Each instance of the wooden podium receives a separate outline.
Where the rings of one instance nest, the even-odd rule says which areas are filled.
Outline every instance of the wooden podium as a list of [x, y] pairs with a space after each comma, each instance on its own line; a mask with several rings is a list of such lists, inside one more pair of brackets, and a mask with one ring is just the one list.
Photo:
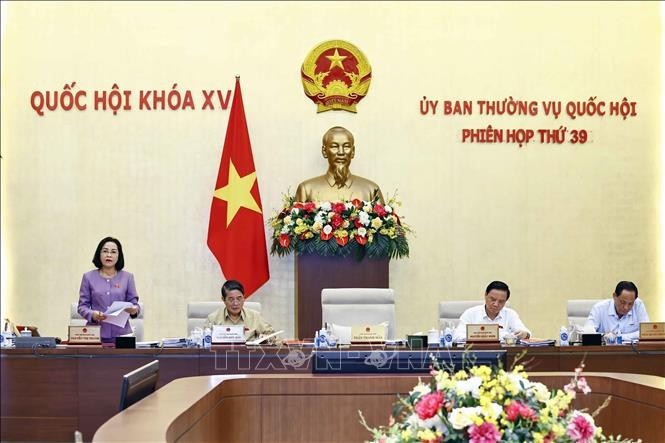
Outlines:
[[311, 339], [322, 325], [321, 290], [325, 288], [366, 288], [370, 287], [379, 288], [389, 288], [389, 259], [370, 259], [366, 257], [359, 261], [354, 257], [332, 257], [312, 255], [295, 255], [295, 335], [300, 339]]

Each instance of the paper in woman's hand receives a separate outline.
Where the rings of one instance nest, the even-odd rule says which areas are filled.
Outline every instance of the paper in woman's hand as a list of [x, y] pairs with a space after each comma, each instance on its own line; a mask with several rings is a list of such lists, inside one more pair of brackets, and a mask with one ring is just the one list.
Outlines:
[[104, 313], [104, 314], [108, 316], [109, 315], [117, 315], [118, 311], [123, 311], [124, 309], [131, 308], [134, 306], [132, 303], [123, 301], [114, 301], [111, 306], [110, 305]]
[[114, 301], [112, 304], [103, 314], [107, 317], [102, 321], [119, 327], [123, 327], [126, 325], [130, 315], [125, 309], [135, 306], [130, 302]]

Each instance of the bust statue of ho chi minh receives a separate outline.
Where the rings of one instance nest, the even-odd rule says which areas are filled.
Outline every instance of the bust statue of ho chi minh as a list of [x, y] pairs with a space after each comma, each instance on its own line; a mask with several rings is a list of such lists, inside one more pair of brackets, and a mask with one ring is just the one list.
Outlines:
[[322, 154], [328, 161], [329, 166], [326, 174], [308, 179], [300, 183], [296, 191], [295, 200], [300, 202], [309, 201], [349, 201], [356, 198], [365, 201], [370, 201], [374, 195], [378, 195], [379, 202], [384, 203], [383, 196], [378, 185], [371, 180], [351, 174], [349, 169], [351, 161], [355, 154], [354, 138], [350, 131], [340, 126], [336, 126], [328, 130], [323, 136]]

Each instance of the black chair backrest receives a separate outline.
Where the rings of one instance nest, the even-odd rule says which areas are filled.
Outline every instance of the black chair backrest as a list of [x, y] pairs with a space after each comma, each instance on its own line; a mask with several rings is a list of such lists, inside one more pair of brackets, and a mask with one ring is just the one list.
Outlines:
[[155, 391], [158, 379], [159, 365], [159, 361], [155, 360], [124, 375], [121, 391], [119, 411], [122, 411]]

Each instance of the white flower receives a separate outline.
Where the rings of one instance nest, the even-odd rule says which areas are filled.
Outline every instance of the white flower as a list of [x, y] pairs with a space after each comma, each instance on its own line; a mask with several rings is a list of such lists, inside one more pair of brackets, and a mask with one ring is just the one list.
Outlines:
[[370, 212], [372, 211], [372, 207], [371, 205], [366, 203], [362, 208], [362, 210], [366, 212]]
[[482, 378], [475, 376], [466, 380], [462, 380], [458, 381], [454, 388], [459, 396], [464, 395], [470, 392], [474, 398], [479, 398], [479, 389], [482, 383]]
[[363, 211], [360, 211], [358, 215], [359, 222], [366, 226], [368, 226], [370, 222], [370, 218], [367, 212]]
[[538, 382], [533, 382], [535, 383], [531, 383], [529, 390], [537, 401], [544, 403], [550, 398], [550, 393], [547, 387], [543, 384]]
[[291, 209], [291, 214], [295, 214], [295, 215], [299, 214], [300, 210], [299, 208], [295, 208], [295, 207]]
[[359, 227], [361, 228], [358, 228], [357, 232], [359, 236], [366, 236], [367, 232], [367, 230], [363, 227]]
[[322, 202], [320, 206], [321, 209], [326, 212], [331, 211], [332, 207], [330, 202]]
[[527, 379], [525, 378], [521, 375], [516, 374], [512, 372], [510, 372], [505, 375], [519, 388], [520, 391], [529, 389], [531, 385], [531, 382]]
[[333, 229], [331, 225], [327, 224], [323, 227], [323, 230], [324, 234], [329, 235], [332, 231]]
[[453, 409], [448, 418], [453, 428], [458, 429], [462, 429], [473, 424], [473, 418], [479, 415], [480, 411], [480, 407], [462, 407]]
[[287, 226], [283, 226], [281, 229], [280, 233], [283, 234], [288, 234], [290, 231], [288, 227]]
[[377, 229], [381, 227], [383, 223], [381, 219], [380, 218], [376, 218], [372, 220], [371, 225], [373, 228]]
[[413, 389], [410, 393], [411, 395], [415, 393], [419, 393], [421, 397], [422, 396], [430, 393], [431, 391], [430, 387], [426, 384], [421, 383], [420, 381]]
[[293, 223], [292, 217], [290, 216], [286, 216], [283, 221], [284, 225], [292, 225]]
[[347, 210], [350, 210], [354, 208], [354, 207], [353, 203], [349, 202], [344, 203], [346, 211]]
[[414, 427], [426, 429], [430, 429], [431, 427], [435, 427], [439, 432], [445, 433], [446, 427], [441, 419], [438, 414], [437, 414], [430, 418], [425, 420], [420, 419], [417, 414], [414, 413], [408, 417], [407, 422]]
[[389, 205], [385, 205], [384, 208], [384, 210], [388, 213], [392, 213], [393, 209]]
[[314, 223], [318, 223], [322, 225], [323, 225], [324, 221], [327, 221], [327, 217], [322, 213], [320, 212], [316, 214], [316, 215], [314, 218]]

